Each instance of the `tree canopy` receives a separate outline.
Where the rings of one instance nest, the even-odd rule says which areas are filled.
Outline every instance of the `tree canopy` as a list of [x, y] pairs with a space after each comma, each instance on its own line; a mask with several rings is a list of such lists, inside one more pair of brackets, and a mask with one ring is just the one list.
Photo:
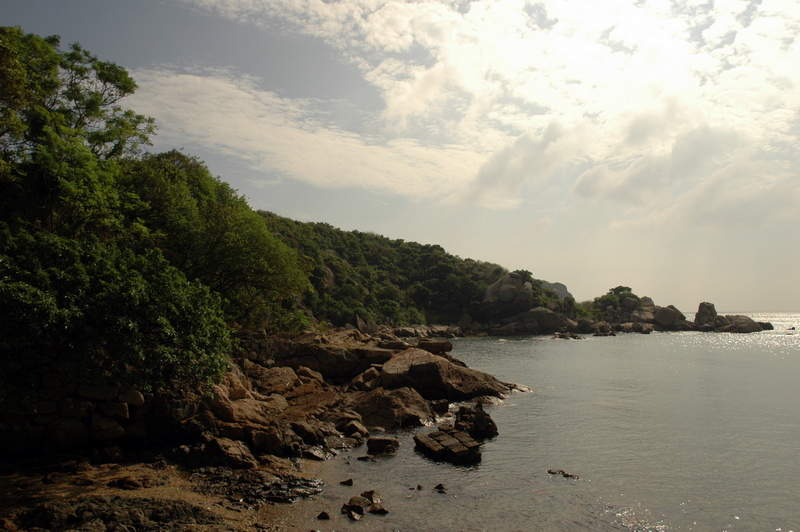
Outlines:
[[[151, 155], [143, 151], [155, 129], [154, 121], [120, 105], [121, 100], [137, 88], [126, 69], [99, 59], [76, 43], [60, 51], [60, 38], [25, 34], [19, 27], [1, 27], [0, 32], [0, 333], [0, 358], [6, 370], [0, 378], [10, 379], [25, 358], [55, 360], [141, 388], [195, 385], [216, 380], [226, 366], [232, 345], [228, 325], [234, 321], [262, 325], [292, 322], [293, 303], [309, 285], [295, 253], [269, 232], [264, 222], [231, 187], [212, 175], [201, 161], [177, 151]], [[3, 386], [5, 399], [12, 394]]]

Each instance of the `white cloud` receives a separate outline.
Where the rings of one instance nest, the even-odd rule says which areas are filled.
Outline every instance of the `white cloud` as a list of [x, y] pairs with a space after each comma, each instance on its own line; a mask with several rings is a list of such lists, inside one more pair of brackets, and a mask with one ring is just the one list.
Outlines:
[[[565, 180], [578, 160], [586, 169], [564, 188], [609, 208], [615, 228], [642, 221], [643, 212], [651, 223], [693, 210], [694, 219], [713, 223], [728, 207], [772, 219], [766, 198], [778, 191], [786, 195], [798, 178], [800, 86], [800, 10], [796, 2], [735, 0], [631, 1], [547, 0], [533, 4], [523, 0], [473, 1], [465, 8], [445, 1], [353, 0], [176, 0], [183, 4], [262, 27], [296, 31], [319, 37], [360, 70], [365, 80], [380, 91], [384, 104], [379, 116], [372, 115], [369, 138], [333, 125], [320, 110], [324, 103], [295, 100], [256, 90], [254, 84], [228, 76], [195, 75], [177, 84], [178, 74], [161, 71], [146, 85], [154, 116], [166, 118], [206, 145], [247, 161], [249, 165], [323, 186], [361, 186], [417, 197], [469, 200], [491, 208], [515, 209], [555, 176]], [[215, 118], [186, 118], [192, 103], [213, 106]], [[162, 90], [181, 94], [180, 98], [163, 96]], [[711, 196], [724, 180], [723, 192]]]
[[379, 140], [353, 134], [326, 123], [316, 101], [286, 99], [267, 91], [259, 90], [253, 80], [223, 71], [197, 71], [179, 72], [174, 69], [152, 69], [132, 73], [141, 87], [128, 103], [139, 112], [155, 117], [163, 127], [160, 134], [170, 141], [188, 138], [207, 149], [220, 152], [268, 175], [283, 175], [325, 188], [358, 187], [418, 198], [442, 196], [461, 186], [478, 160], [475, 155], [455, 147], [430, 148], [411, 139]]

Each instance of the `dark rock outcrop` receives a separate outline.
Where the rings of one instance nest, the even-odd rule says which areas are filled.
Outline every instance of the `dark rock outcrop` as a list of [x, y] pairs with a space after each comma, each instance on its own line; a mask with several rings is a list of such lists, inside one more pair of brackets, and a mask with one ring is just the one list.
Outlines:
[[482, 403], [478, 402], [473, 406], [461, 406], [456, 414], [455, 429], [466, 432], [473, 438], [480, 441], [498, 436], [498, 430], [496, 425], [489, 415], [483, 408]]
[[409, 387], [402, 387], [392, 390], [377, 388], [371, 391], [352, 394], [349, 405], [351, 409], [360, 415], [365, 425], [387, 429], [393, 429], [420, 426], [434, 417], [429, 403], [415, 390]]
[[467, 463], [474, 463], [481, 460], [480, 444], [473, 439], [470, 435], [451, 426], [441, 426], [438, 430], [424, 434], [420, 433], [414, 436], [415, 449], [432, 458], [458, 464]]
[[716, 320], [718, 315], [713, 303], [705, 302], [700, 302], [697, 312], [694, 319], [694, 324], [698, 331], [712, 331], [717, 327]]
[[761, 324], [746, 316], [738, 315], [725, 315], [725, 319], [727, 323], [714, 329], [717, 332], [744, 333], [749, 333], [758, 332], [764, 330]]
[[372, 436], [367, 441], [367, 453], [370, 455], [394, 454], [399, 449], [399, 441], [397, 438], [386, 436]]
[[412, 348], [398, 354], [384, 364], [380, 376], [380, 384], [387, 389], [407, 387], [415, 389], [426, 399], [447, 399], [451, 401], [460, 401], [482, 396], [502, 397], [514, 389], [511, 385], [503, 382], [488, 374], [455, 364], [444, 358], [419, 349]]

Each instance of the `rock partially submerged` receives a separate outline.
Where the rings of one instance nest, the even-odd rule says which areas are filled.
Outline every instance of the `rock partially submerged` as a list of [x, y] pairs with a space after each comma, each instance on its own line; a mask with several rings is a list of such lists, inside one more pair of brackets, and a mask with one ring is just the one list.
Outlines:
[[773, 330], [772, 323], [760, 323], [747, 316], [739, 315], [718, 315], [713, 303], [703, 302], [699, 305], [698, 311], [695, 317], [694, 324], [698, 330], [707, 331], [738, 333], [747, 333], [758, 332], [764, 330]]
[[440, 425], [437, 430], [426, 433], [419, 433], [414, 436], [415, 448], [430, 458], [458, 464], [466, 464], [479, 462], [482, 456], [480, 446], [482, 441], [498, 435], [496, 424], [484, 410], [481, 403], [478, 402], [472, 406], [466, 405], [460, 407], [456, 414], [454, 425]]
[[424, 454], [434, 459], [446, 461], [457, 464], [466, 464], [480, 462], [481, 456], [480, 443], [474, 440], [470, 435], [451, 426], [440, 426], [438, 430], [424, 434], [420, 433], [414, 436], [415, 448]]

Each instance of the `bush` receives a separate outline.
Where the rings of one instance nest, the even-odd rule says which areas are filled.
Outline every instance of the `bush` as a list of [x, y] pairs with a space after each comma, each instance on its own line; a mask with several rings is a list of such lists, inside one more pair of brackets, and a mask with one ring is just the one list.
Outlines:
[[91, 238], [79, 242], [48, 233], [10, 232], [4, 227], [0, 235], [0, 359], [13, 366], [23, 353], [43, 353], [58, 360], [76, 364], [85, 374], [110, 376], [121, 384], [146, 390], [178, 384], [192, 386], [215, 381], [226, 367], [231, 344], [218, 298], [202, 285], [190, 282], [156, 251], [140, 254]]

